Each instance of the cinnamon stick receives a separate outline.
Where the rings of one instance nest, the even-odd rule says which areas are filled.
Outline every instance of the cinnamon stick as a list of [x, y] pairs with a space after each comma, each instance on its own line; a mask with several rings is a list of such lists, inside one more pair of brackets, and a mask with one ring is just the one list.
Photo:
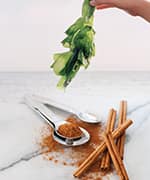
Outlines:
[[[121, 101], [120, 104], [120, 109], [119, 118], [118, 127], [123, 123], [126, 121], [127, 107], [127, 101]], [[124, 133], [117, 141], [117, 145], [119, 152], [119, 153], [121, 157], [122, 160], [124, 157], [124, 150], [125, 138], [126, 136], [125, 131]]]
[[[120, 148], [120, 155], [123, 160], [124, 156], [124, 148], [126, 137], [126, 133], [125, 131], [121, 137], [120, 136], [121, 141]], [[122, 123], [124, 123], [127, 119], [127, 101], [124, 101], [124, 110]]]
[[[123, 115], [123, 111], [124, 101], [121, 101], [120, 104], [119, 116], [118, 123], [118, 128], [122, 123]], [[118, 151], [120, 152], [121, 138], [118, 138], [117, 143]]]
[[[107, 124], [106, 129], [106, 133], [112, 132], [114, 128], [116, 117], [116, 111], [113, 109], [111, 109], [109, 113]], [[101, 162], [101, 163], [100, 167], [102, 171], [106, 171], [110, 169], [110, 156], [107, 150], [106, 151], [102, 157]]]
[[114, 165], [118, 175], [120, 176], [120, 180], [129, 180], [129, 178], [125, 168], [122, 160], [119, 154], [118, 148], [117, 147], [115, 143], [114, 144], [114, 140], [111, 133], [106, 133], [104, 136], [105, 142], [109, 152]]
[[[82, 175], [97, 159], [106, 148], [106, 143], [103, 141], [100, 146], [97, 147], [79, 167], [74, 173], [73, 175], [76, 177], [78, 177]], [[115, 139], [117, 138], [124, 133], [124, 132], [133, 122], [132, 120], [128, 120], [119, 127], [112, 132], [112, 136], [114, 140]]]

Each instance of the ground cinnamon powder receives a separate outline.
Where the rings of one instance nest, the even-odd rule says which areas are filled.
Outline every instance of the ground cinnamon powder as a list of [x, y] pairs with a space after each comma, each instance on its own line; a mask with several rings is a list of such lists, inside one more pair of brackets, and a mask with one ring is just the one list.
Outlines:
[[58, 129], [59, 134], [66, 137], [70, 138], [74, 138], [81, 137], [82, 133], [82, 132], [77, 124], [72, 123], [68, 122], [67, 123], [60, 125]]
[[[90, 153], [94, 151], [97, 146], [101, 143], [102, 139], [101, 135], [103, 131], [102, 125], [100, 124], [89, 124], [81, 121], [74, 116], [70, 116], [66, 121], [72, 123], [77, 126], [79, 126], [86, 129], [89, 133], [91, 137], [90, 141], [87, 143], [81, 146], [73, 147], [63, 147], [65, 146], [59, 144], [55, 141], [54, 140], [52, 136], [52, 131], [50, 127], [48, 125], [47, 127], [42, 129], [42, 136], [41, 140], [40, 145], [44, 152], [44, 157], [48, 160], [52, 161], [55, 163], [59, 163], [65, 166], [78, 166], [88, 157]], [[98, 159], [98, 162], [93, 165], [88, 172], [87, 172], [79, 179], [84, 180], [101, 180], [101, 177], [106, 174], [103, 174], [100, 170], [100, 162]]]

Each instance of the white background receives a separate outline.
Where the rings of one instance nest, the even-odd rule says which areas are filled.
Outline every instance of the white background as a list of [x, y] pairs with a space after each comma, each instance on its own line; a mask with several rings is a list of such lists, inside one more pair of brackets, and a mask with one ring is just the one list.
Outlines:
[[[81, 6], [83, 1], [79, 0], [58, 0], [60, 1], [44, 0], [6, 0], [0, 3], [0, 71], [48, 71], [50, 63], [52, 62], [52, 53], [62, 51], [63, 49], [60, 42], [64, 37], [64, 32], [68, 26], [76, 20], [80, 16]], [[97, 51], [96, 56], [93, 60], [89, 69], [90, 70], [150, 70], [150, 24], [140, 18], [132, 17], [124, 12], [116, 9], [108, 9], [110, 10], [97, 11], [95, 14], [95, 29], [97, 33], [96, 38], [96, 43]]]

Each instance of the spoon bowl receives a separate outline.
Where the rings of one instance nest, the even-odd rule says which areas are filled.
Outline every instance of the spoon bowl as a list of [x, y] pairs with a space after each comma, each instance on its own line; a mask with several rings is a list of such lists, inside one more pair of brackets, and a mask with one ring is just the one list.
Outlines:
[[79, 119], [80, 119], [85, 122], [88, 123], [95, 124], [96, 123], [100, 123], [100, 120], [97, 118], [98, 117], [93, 114], [89, 113], [80, 112], [78, 115]]
[[60, 134], [56, 131], [53, 131], [53, 136], [54, 140], [61, 144], [65, 146], [79, 146], [84, 144], [88, 142], [90, 138], [90, 136], [88, 132], [84, 129], [80, 127], [81, 132], [82, 130], [82, 135], [80, 137], [72, 138], [65, 137]]

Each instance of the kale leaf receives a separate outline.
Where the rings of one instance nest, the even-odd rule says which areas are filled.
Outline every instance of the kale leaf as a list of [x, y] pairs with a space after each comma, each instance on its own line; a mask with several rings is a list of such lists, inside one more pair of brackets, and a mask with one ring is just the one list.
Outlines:
[[90, 7], [89, 1], [91, 0], [84, 0], [83, 6], [82, 9], [82, 16], [78, 19], [77, 19], [75, 23], [70, 26], [66, 31], [66, 38], [61, 42], [64, 47], [69, 49], [69, 51], [62, 53], [58, 53], [53, 56], [54, 61], [51, 67], [54, 70], [55, 74], [61, 76], [61, 78], [57, 85], [60, 88], [64, 88], [68, 86], [79, 70], [82, 65], [85, 69], [86, 68], [88, 67], [90, 63], [90, 59], [94, 56], [95, 56], [95, 47], [94, 38], [95, 32], [93, 28], [94, 12], [95, 8], [91, 6]]

